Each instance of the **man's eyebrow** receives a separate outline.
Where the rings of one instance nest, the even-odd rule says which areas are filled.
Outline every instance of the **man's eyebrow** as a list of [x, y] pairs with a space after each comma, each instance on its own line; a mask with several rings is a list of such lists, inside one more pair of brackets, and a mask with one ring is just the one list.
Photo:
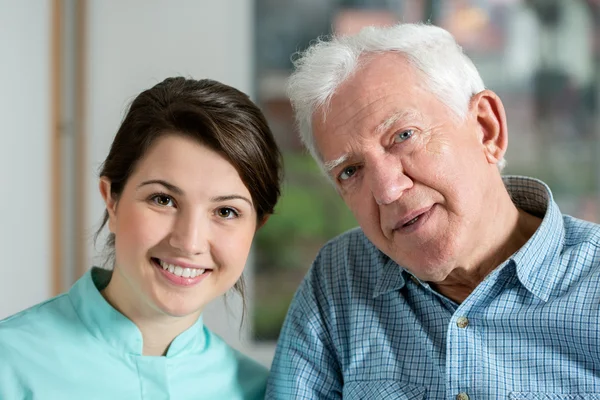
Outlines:
[[213, 202], [222, 202], [230, 200], [239, 199], [245, 201], [252, 207], [254, 207], [251, 200], [246, 197], [241, 195], [237, 195], [233, 194], [234, 195], [226, 195], [213, 197], [212, 196], [210, 200]]
[[345, 154], [340, 157], [334, 160], [329, 161], [325, 161], [323, 164], [326, 171], [328, 173], [330, 172], [338, 166], [343, 163], [349, 158], [349, 154]]
[[422, 114], [417, 111], [411, 109], [409, 110], [405, 110], [396, 112], [389, 117], [377, 126], [375, 130], [375, 134], [381, 134], [388, 130], [393, 124], [399, 120], [412, 119], [420, 119]]
[[158, 184], [163, 186], [170, 191], [178, 195], [183, 195], [184, 191], [178, 187], [166, 181], [159, 179], [155, 179], [153, 180], [148, 180], [141, 183], [137, 186], [138, 189], [143, 186], [148, 185], [154, 184]]
[[[421, 113], [415, 110], [410, 109], [396, 112], [386, 119], [375, 128], [375, 134], [381, 134], [390, 128], [393, 124], [399, 120], [408, 119], [421, 119]], [[334, 169], [346, 161], [350, 158], [350, 154], [345, 154], [336, 159], [322, 162], [327, 173], [331, 172]]]

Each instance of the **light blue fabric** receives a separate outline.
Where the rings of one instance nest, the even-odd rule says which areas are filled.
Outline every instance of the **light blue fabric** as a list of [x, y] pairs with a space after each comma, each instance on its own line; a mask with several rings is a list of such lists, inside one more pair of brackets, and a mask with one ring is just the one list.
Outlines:
[[268, 399], [358, 399], [457, 399], [460, 392], [472, 399], [522, 399], [569, 400], [600, 399], [600, 226], [561, 214], [547, 186], [539, 181], [522, 177], [507, 177], [504, 182], [517, 206], [544, 219], [537, 231], [523, 247], [489, 275], [460, 306], [432, 290], [376, 249], [359, 229], [353, 230], [333, 240], [323, 248], [296, 294], [284, 323], [267, 388]]
[[0, 322], [0, 400], [25, 399], [87, 399], [150, 399], [154, 400], [205, 399], [263, 399], [268, 371], [266, 369], [231, 348], [203, 325], [201, 318], [189, 329], [178, 336], [172, 343], [165, 357], [142, 356], [142, 335], [134, 324], [108, 304], [99, 292], [110, 280], [111, 271], [94, 268], [78, 281], [69, 292], [19, 313]]

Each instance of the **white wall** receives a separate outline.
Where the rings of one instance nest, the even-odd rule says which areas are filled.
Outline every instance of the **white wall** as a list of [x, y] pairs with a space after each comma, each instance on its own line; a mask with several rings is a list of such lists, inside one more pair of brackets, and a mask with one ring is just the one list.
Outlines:
[[0, 270], [0, 319], [47, 298], [51, 292], [50, 215], [51, 210], [50, 197], [50, 70], [49, 66], [50, 6], [50, 1], [26, 1], [0, 0], [0, 213], [0, 252], [2, 259]]
[[[87, 101], [88, 169], [88, 226], [96, 227], [105, 208], [97, 191], [97, 175], [100, 164], [104, 159], [128, 104], [136, 95], [167, 77], [177, 75], [215, 79], [251, 94], [252, 89], [253, 45], [253, 2], [248, 0], [226, 0], [216, 1], [180, 0], [173, 2], [154, 0], [136, 0], [120, 1], [90, 0], [87, 14], [89, 30], [88, 37]], [[222, 301], [216, 301], [205, 311], [205, 320], [208, 326], [225, 338], [231, 344], [253, 355], [255, 350], [247, 341], [248, 335], [245, 331], [240, 334], [238, 326], [241, 305], [238, 298], [232, 298], [229, 302], [230, 313], [225, 309]], [[90, 265], [101, 262], [94, 249], [90, 247]], [[265, 364], [269, 364], [272, 351], [268, 349], [263, 357], [262, 352], [258, 356]]]

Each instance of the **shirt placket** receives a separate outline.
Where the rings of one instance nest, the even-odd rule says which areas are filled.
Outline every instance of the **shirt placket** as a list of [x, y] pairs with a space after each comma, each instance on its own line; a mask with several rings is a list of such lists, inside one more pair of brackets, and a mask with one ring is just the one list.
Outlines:
[[467, 400], [471, 400], [475, 399], [473, 382], [477, 379], [476, 374], [476, 350], [477, 346], [476, 329], [473, 323], [473, 316], [469, 314], [468, 309], [459, 307], [453, 316], [448, 326], [446, 360], [446, 391], [447, 399]]
[[149, 357], [138, 357], [136, 361], [141, 390], [141, 400], [170, 400], [169, 385], [167, 371], [167, 357]]

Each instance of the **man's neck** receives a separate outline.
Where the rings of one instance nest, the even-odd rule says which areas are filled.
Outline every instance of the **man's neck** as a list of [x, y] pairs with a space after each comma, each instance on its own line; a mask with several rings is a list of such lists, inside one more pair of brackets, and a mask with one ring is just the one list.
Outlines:
[[[486, 238], [473, 247], [472, 257], [466, 262], [454, 269], [445, 280], [431, 285], [435, 290], [459, 304], [463, 302], [489, 274], [523, 246], [535, 232], [541, 223], [541, 219], [516, 208], [507, 192], [495, 210], [490, 210], [489, 215], [493, 215], [493, 223], [487, 224], [487, 228], [479, 237]], [[488, 246], [484, 246], [487, 242]]]

